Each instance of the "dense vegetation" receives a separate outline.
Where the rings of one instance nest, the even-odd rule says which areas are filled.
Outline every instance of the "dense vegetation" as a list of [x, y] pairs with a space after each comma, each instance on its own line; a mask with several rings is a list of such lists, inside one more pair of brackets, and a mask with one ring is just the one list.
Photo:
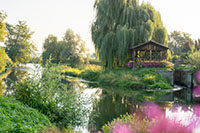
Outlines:
[[11, 132], [20, 133], [24, 132], [35, 133], [39, 132], [39, 131], [47, 126], [50, 126], [51, 124], [48, 117], [42, 114], [42, 113], [35, 109], [31, 108], [26, 105], [25, 105], [18, 101], [11, 98], [0, 96], [0, 132]]
[[47, 67], [42, 71], [42, 78], [39, 78], [39, 75], [34, 75], [31, 79], [31, 77], [24, 80], [16, 84], [14, 92], [14, 97], [19, 101], [29, 106], [38, 110], [49, 118], [49, 120], [57, 126], [61, 128], [66, 128], [70, 126], [74, 127], [83, 124], [82, 117], [87, 111], [87, 108], [83, 108], [84, 103], [84, 99], [80, 99], [80, 96], [74, 90], [69, 88], [68, 84], [65, 84], [61, 82], [61, 77], [59, 69]]
[[0, 47], [0, 54], [1, 52], [0, 57], [0, 73], [3, 71], [8, 63], [12, 63], [11, 59], [10, 59], [6, 53], [4, 48], [2, 47]]
[[0, 11], [0, 42], [4, 42], [5, 40], [6, 35], [7, 37], [6, 27], [4, 21], [6, 17], [6, 14]]
[[94, 43], [96, 51], [99, 55], [99, 57], [103, 64], [107, 68], [115, 68], [119, 66], [123, 66], [127, 63], [130, 58], [129, 52], [129, 48], [130, 48], [144, 42], [152, 39], [163, 44], [167, 45], [168, 37], [167, 32], [162, 22], [160, 14], [152, 7], [149, 3], [140, 5], [139, 4], [138, 0], [96, 0], [95, 6], [96, 12], [96, 17], [94, 22], [92, 25], [92, 39]]
[[[4, 21], [5, 17], [6, 19], [6, 14], [5, 14], [1, 12], [0, 13], [0, 42], [4, 42], [5, 40], [6, 35], [7, 37], [6, 27]], [[0, 72], [2, 72], [7, 64], [8, 57], [6, 53], [5, 54], [5, 49], [2, 47], [0, 47], [0, 54], [1, 52], [0, 57]]]

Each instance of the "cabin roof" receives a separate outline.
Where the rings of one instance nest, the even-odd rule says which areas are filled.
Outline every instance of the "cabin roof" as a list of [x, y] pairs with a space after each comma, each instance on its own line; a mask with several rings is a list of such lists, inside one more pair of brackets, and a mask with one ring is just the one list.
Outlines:
[[129, 48], [132, 50], [137, 49], [141, 49], [139, 48], [146, 46], [144, 45], [153, 44], [159, 46], [165, 49], [170, 49], [168, 47], [163, 45], [163, 44], [156, 42], [152, 40], [151, 40], [149, 41], [148, 41], [144, 43], [138, 45], [132, 48]]

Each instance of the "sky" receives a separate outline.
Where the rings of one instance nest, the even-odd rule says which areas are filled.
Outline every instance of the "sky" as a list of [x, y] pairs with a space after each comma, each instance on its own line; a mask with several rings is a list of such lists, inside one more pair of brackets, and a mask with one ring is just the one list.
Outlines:
[[[79, 34], [86, 43], [87, 48], [90, 49], [90, 53], [94, 52], [94, 48], [91, 39], [91, 35], [90, 28], [91, 30], [91, 25], [95, 17], [95, 12], [93, 7], [95, 0], [0, 0], [0, 10], [6, 11], [7, 17], [5, 21], [11, 24], [16, 24], [20, 20], [26, 21], [31, 30], [35, 32], [32, 39], [38, 48], [39, 52], [42, 53], [42, 45], [45, 39], [50, 34], [56, 35], [60, 40], [62, 37], [68, 28], [72, 29], [76, 34]], [[199, 4], [200, 6], [200, 0], [144, 0], [146, 2], [150, 2], [156, 10], [160, 12], [163, 23], [169, 33], [175, 30], [177, 30], [189, 33], [195, 39], [200, 38], [200, 19], [199, 15], [200, 11]], [[140, 3], [144, 1], [140, 0]]]

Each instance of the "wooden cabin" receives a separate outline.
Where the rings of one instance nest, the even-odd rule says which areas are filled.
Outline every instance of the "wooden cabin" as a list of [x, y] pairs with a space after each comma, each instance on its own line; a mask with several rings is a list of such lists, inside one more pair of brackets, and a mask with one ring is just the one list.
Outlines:
[[130, 48], [131, 56], [133, 61], [136, 62], [155, 61], [162, 61], [167, 59], [167, 50], [170, 49], [166, 46], [164, 46], [164, 45], [154, 41], [150, 40], [150, 41], [140, 44], [132, 48]]

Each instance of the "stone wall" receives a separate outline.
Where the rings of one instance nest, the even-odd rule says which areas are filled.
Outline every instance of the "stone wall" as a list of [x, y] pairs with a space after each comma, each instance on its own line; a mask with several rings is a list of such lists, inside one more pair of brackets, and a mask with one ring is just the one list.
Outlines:
[[174, 85], [174, 77], [173, 74], [174, 76], [174, 71], [172, 70], [173, 71], [165, 70], [157, 70], [157, 73], [162, 75], [167, 78], [170, 82], [171, 85]]

